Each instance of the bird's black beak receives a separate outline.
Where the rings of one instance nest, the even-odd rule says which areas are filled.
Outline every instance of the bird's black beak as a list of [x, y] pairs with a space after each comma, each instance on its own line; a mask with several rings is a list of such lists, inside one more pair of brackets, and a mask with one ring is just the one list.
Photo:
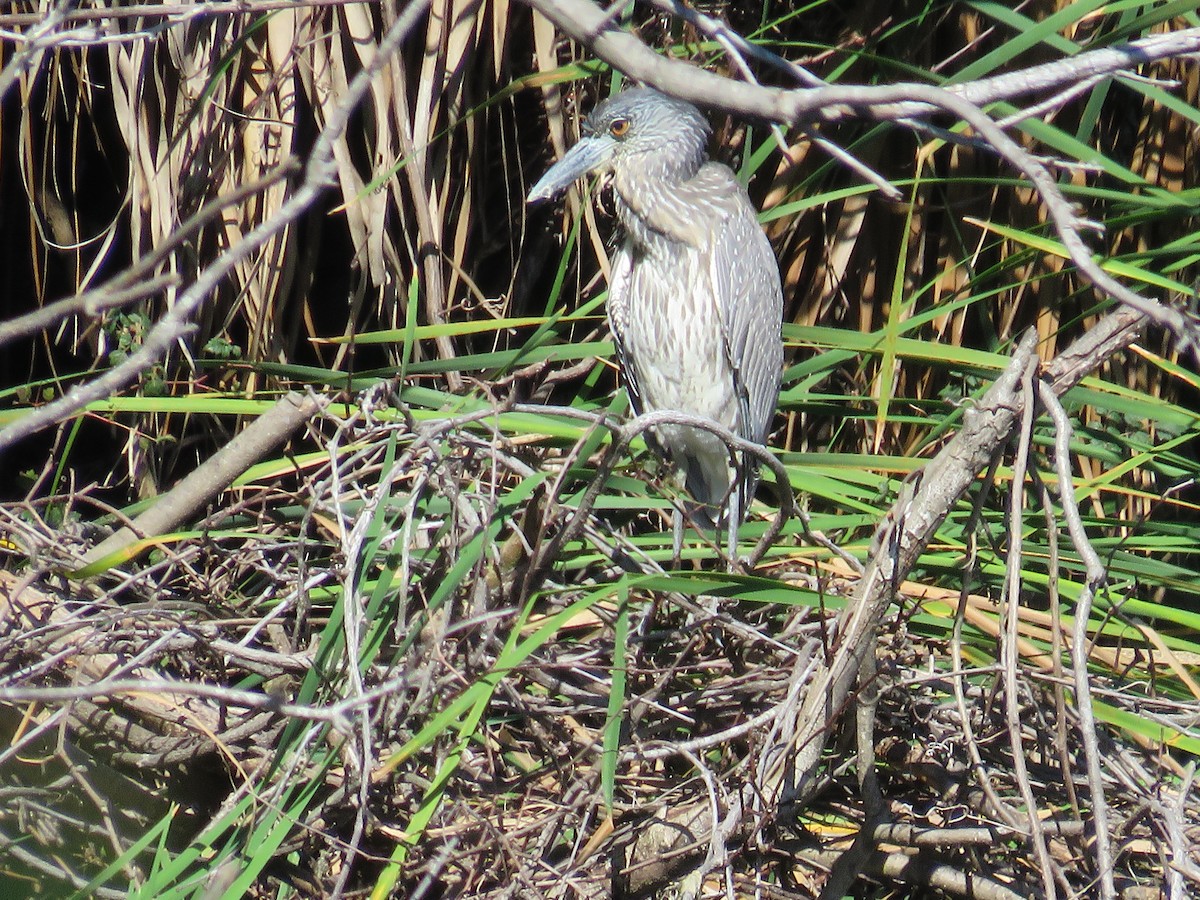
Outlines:
[[526, 202], [531, 204], [551, 199], [579, 179], [603, 167], [613, 157], [617, 142], [610, 137], [605, 135], [585, 137], [575, 144], [561, 160], [549, 169], [528, 194]]

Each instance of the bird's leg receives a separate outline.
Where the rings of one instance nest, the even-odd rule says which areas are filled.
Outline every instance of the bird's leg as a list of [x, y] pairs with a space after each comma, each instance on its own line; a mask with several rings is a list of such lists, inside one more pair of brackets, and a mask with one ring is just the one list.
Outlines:
[[740, 567], [740, 561], [738, 557], [738, 531], [741, 519], [741, 500], [740, 491], [736, 482], [732, 486], [726, 509], [727, 527], [727, 542], [726, 551], [728, 572], [736, 572]]
[[672, 520], [673, 528], [673, 568], [678, 569], [681, 564], [682, 549], [684, 532], [684, 516], [683, 511], [680, 506], [674, 504]]

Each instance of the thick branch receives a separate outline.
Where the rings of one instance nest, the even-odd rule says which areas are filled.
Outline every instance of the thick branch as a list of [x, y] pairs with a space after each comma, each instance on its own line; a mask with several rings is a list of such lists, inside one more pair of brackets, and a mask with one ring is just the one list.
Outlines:
[[[975, 408], [964, 414], [964, 427], [910, 482], [911, 490], [897, 501], [877, 531], [872, 545], [878, 549], [862, 579], [855, 601], [849, 605], [839, 627], [840, 648], [832, 663], [818, 672], [794, 745], [797, 749], [794, 784], [798, 788], [812, 776], [819, 759], [830, 716], [844, 707], [862, 656], [873, 645], [880, 620], [892, 599], [892, 585], [904, 580], [952, 508], [1007, 441], [1023, 411], [1024, 399], [1019, 388], [1019, 377], [1036, 346], [1031, 333], [1021, 341], [1008, 368]], [[1123, 309], [1106, 318], [1044, 369], [1051, 391], [1059, 397], [1110, 356], [1133, 342], [1144, 319], [1131, 310]]]
[[[852, 118], [868, 118], [880, 121], [927, 115], [943, 105], [912, 97], [906, 90], [930, 85], [830, 86], [789, 90], [734, 82], [681, 61], [665, 58], [641, 42], [635, 35], [619, 29], [605, 10], [588, 0], [524, 0], [530, 6], [551, 21], [563, 33], [588, 47], [596, 56], [628, 76], [691, 102], [752, 118], [785, 123], [808, 121], [834, 122]], [[1100, 50], [1081, 52], [1074, 57], [991, 78], [948, 87], [944, 90], [977, 105], [1053, 91], [1087, 78], [1119, 72], [1162, 59], [1200, 53], [1200, 28], [1193, 27]]]

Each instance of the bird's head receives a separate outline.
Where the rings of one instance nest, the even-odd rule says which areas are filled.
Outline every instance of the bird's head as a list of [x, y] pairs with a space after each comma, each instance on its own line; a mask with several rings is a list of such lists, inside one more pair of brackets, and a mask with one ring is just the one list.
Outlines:
[[632, 88], [613, 96], [597, 106], [583, 123], [583, 136], [558, 163], [551, 167], [529, 193], [526, 201], [531, 203], [551, 199], [580, 178], [592, 173], [619, 172], [648, 179], [681, 180], [693, 177], [705, 160], [710, 130], [708, 122], [695, 106], [648, 88]]

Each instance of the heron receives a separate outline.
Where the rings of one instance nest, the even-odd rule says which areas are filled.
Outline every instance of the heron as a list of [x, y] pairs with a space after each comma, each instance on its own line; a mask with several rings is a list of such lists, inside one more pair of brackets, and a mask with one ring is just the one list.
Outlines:
[[[607, 316], [633, 412], [672, 411], [710, 419], [747, 441], [764, 445], [776, 410], [782, 372], [782, 288], [776, 259], [748, 194], [728, 166], [707, 159], [710, 124], [694, 105], [645, 86], [627, 89], [598, 104], [582, 124], [582, 138], [531, 188], [527, 203], [549, 200], [588, 174], [600, 174], [611, 183], [622, 238], [612, 260]], [[663, 423], [646, 435], [652, 450], [672, 464], [695, 504], [688, 511], [702, 528], [728, 527], [726, 552], [735, 560], [737, 535], [758, 481], [758, 460], [729, 448], [716, 434], [694, 426]], [[680, 558], [684, 520], [677, 507], [674, 519], [675, 555]]]

